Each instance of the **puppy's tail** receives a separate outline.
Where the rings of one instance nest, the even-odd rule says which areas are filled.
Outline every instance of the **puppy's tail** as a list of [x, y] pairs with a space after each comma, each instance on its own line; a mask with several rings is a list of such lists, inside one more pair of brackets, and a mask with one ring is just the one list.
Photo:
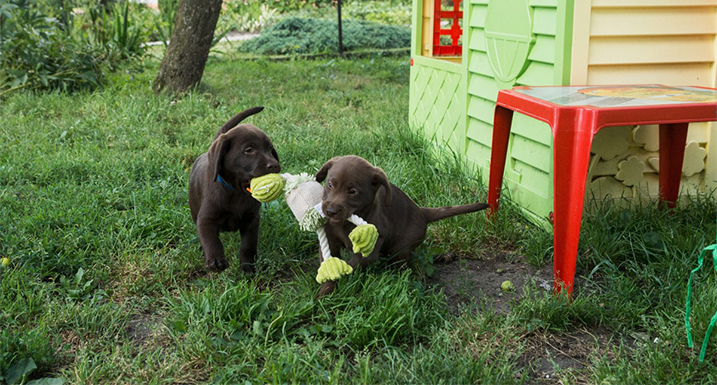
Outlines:
[[457, 215], [479, 211], [487, 209], [490, 205], [486, 203], [475, 203], [463, 205], [451, 206], [433, 208], [421, 208], [424, 217], [428, 223], [436, 221]]
[[215, 138], [235, 127], [241, 122], [248, 117], [261, 112], [264, 108], [262, 105], [257, 107], [253, 107], [245, 110], [237, 114], [228, 120], [218, 131]]

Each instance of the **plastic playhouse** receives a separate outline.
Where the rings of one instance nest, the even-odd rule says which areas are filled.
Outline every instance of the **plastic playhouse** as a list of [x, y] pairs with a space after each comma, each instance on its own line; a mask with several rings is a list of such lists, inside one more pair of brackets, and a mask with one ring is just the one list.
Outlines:
[[[478, 168], [487, 181], [489, 172], [495, 103], [499, 90], [520, 86], [651, 84], [717, 87], [717, 0], [515, 0], [414, 0], [409, 120], [411, 127], [433, 140], [439, 146], [448, 146]], [[659, 139], [656, 125], [606, 127], [596, 135], [592, 143], [587, 182], [587, 197], [619, 197], [657, 196], [659, 173]], [[532, 214], [545, 219], [553, 209], [552, 136], [545, 123], [515, 114], [510, 135], [504, 183], [514, 200]], [[681, 191], [711, 191], [717, 187], [717, 144], [717, 125], [713, 123], [690, 123], [682, 170]]]

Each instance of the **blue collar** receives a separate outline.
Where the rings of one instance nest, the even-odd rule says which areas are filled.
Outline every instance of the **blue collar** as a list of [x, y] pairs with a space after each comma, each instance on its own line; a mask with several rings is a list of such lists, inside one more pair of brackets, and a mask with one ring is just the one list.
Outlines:
[[223, 186], [228, 189], [232, 191], [235, 191], [236, 189], [222, 179], [220, 175], [217, 175], [217, 181]]

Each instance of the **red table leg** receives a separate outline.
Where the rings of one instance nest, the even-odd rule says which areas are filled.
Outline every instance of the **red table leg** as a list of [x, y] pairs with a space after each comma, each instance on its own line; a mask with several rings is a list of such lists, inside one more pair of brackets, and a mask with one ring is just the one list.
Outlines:
[[585, 192], [591, 144], [593, 135], [590, 130], [563, 130], [555, 129], [554, 134], [554, 171], [554, 280], [556, 293], [564, 289], [571, 295], [573, 286]]
[[513, 111], [496, 105], [494, 116], [493, 135], [492, 140], [488, 195], [488, 202], [491, 206], [487, 214], [492, 215], [498, 210], [499, 204], [500, 194], [502, 187], [503, 178], [507, 155], [507, 150], [513, 114]]
[[[544, 122], [552, 127], [553, 137], [553, 176], [554, 276], [556, 293], [566, 289], [568, 294], [572, 293], [585, 195], [592, 138], [601, 127], [643, 124], [660, 124], [660, 157], [659, 166], [660, 200], [666, 202], [669, 207], [674, 207], [678, 198], [688, 125], [680, 122], [700, 122], [715, 121], [716, 99], [700, 99], [710, 92], [715, 93], [717, 89], [706, 88], [702, 91], [693, 89], [701, 87], [682, 87], [683, 91], [700, 97], [689, 103], [673, 103], [668, 100], [653, 100], [648, 94], [639, 105], [577, 105], [571, 97], [583, 94], [583, 88], [574, 86], [540, 87], [519, 86], [512, 90], [499, 90], [495, 111], [488, 192], [489, 218], [493, 217], [499, 207], [512, 119], [514, 111]], [[656, 90], [670, 94], [674, 92], [674, 87], [649, 85], [650, 95]], [[623, 87], [604, 86], [613, 91]], [[601, 88], [601, 86], [590, 86], [585, 88]], [[633, 99], [634, 94], [625, 94]]]
[[659, 151], [660, 155], [659, 160], [659, 174], [660, 200], [665, 201], [670, 208], [675, 207], [678, 196], [684, 156], [688, 126], [688, 123], [676, 123], [672, 124], [659, 124]]

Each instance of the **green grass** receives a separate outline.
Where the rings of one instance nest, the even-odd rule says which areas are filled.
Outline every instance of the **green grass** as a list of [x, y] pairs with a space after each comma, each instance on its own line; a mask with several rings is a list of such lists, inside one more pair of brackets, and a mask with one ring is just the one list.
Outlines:
[[[587, 353], [588, 366], [558, 373], [565, 383], [715, 383], [717, 342], [711, 342], [705, 364], [696, 362], [707, 319], [717, 308], [712, 264], [696, 279], [693, 320], [696, 348], [687, 349], [683, 323], [687, 276], [701, 249], [715, 241], [716, 199], [696, 196], [670, 214], [649, 204], [629, 207], [605, 203], [595, 204], [583, 225], [576, 292], [572, 305], [532, 284], [507, 315], [495, 314], [486, 302], [451, 309], [443, 292], [428, 281], [434, 250], [467, 258], [491, 258], [498, 252], [521, 255], [534, 264], [551, 263], [552, 235], [530, 224], [513, 202], [505, 200], [496, 222], [486, 226], [484, 213], [433, 223], [414, 270], [392, 269], [381, 263], [345, 278], [331, 297], [315, 300], [318, 247], [315, 234], [300, 232], [289, 209], [281, 201], [264, 205], [257, 274], [245, 275], [234, 264], [222, 274], [206, 273], [187, 202], [188, 171], [194, 158], [206, 150], [218, 127], [239, 110], [261, 104], [268, 109], [249, 119], [272, 137], [286, 173], [313, 172], [334, 155], [357, 154], [383, 168], [391, 180], [421, 205], [434, 206], [485, 200], [486, 189], [478, 175], [451, 154], [435, 154], [430, 144], [409, 130], [407, 112], [409, 69], [407, 57], [362, 59], [273, 62], [210, 60], [200, 89], [180, 99], [152, 95], [149, 84], [156, 72], [155, 62], [144, 73], [116, 74], [104, 91], [71, 95], [16, 93], [0, 103], [0, 255], [12, 261], [0, 273], [0, 377], [1, 385], [26, 357], [38, 366], [27, 379], [62, 378], [68, 383], [465, 383], [508, 384], [529, 382], [532, 374], [523, 359], [535, 334], [555, 339], [584, 328], [611, 331], [610, 354]], [[240, 244], [236, 234], [222, 234], [231, 264]]]

